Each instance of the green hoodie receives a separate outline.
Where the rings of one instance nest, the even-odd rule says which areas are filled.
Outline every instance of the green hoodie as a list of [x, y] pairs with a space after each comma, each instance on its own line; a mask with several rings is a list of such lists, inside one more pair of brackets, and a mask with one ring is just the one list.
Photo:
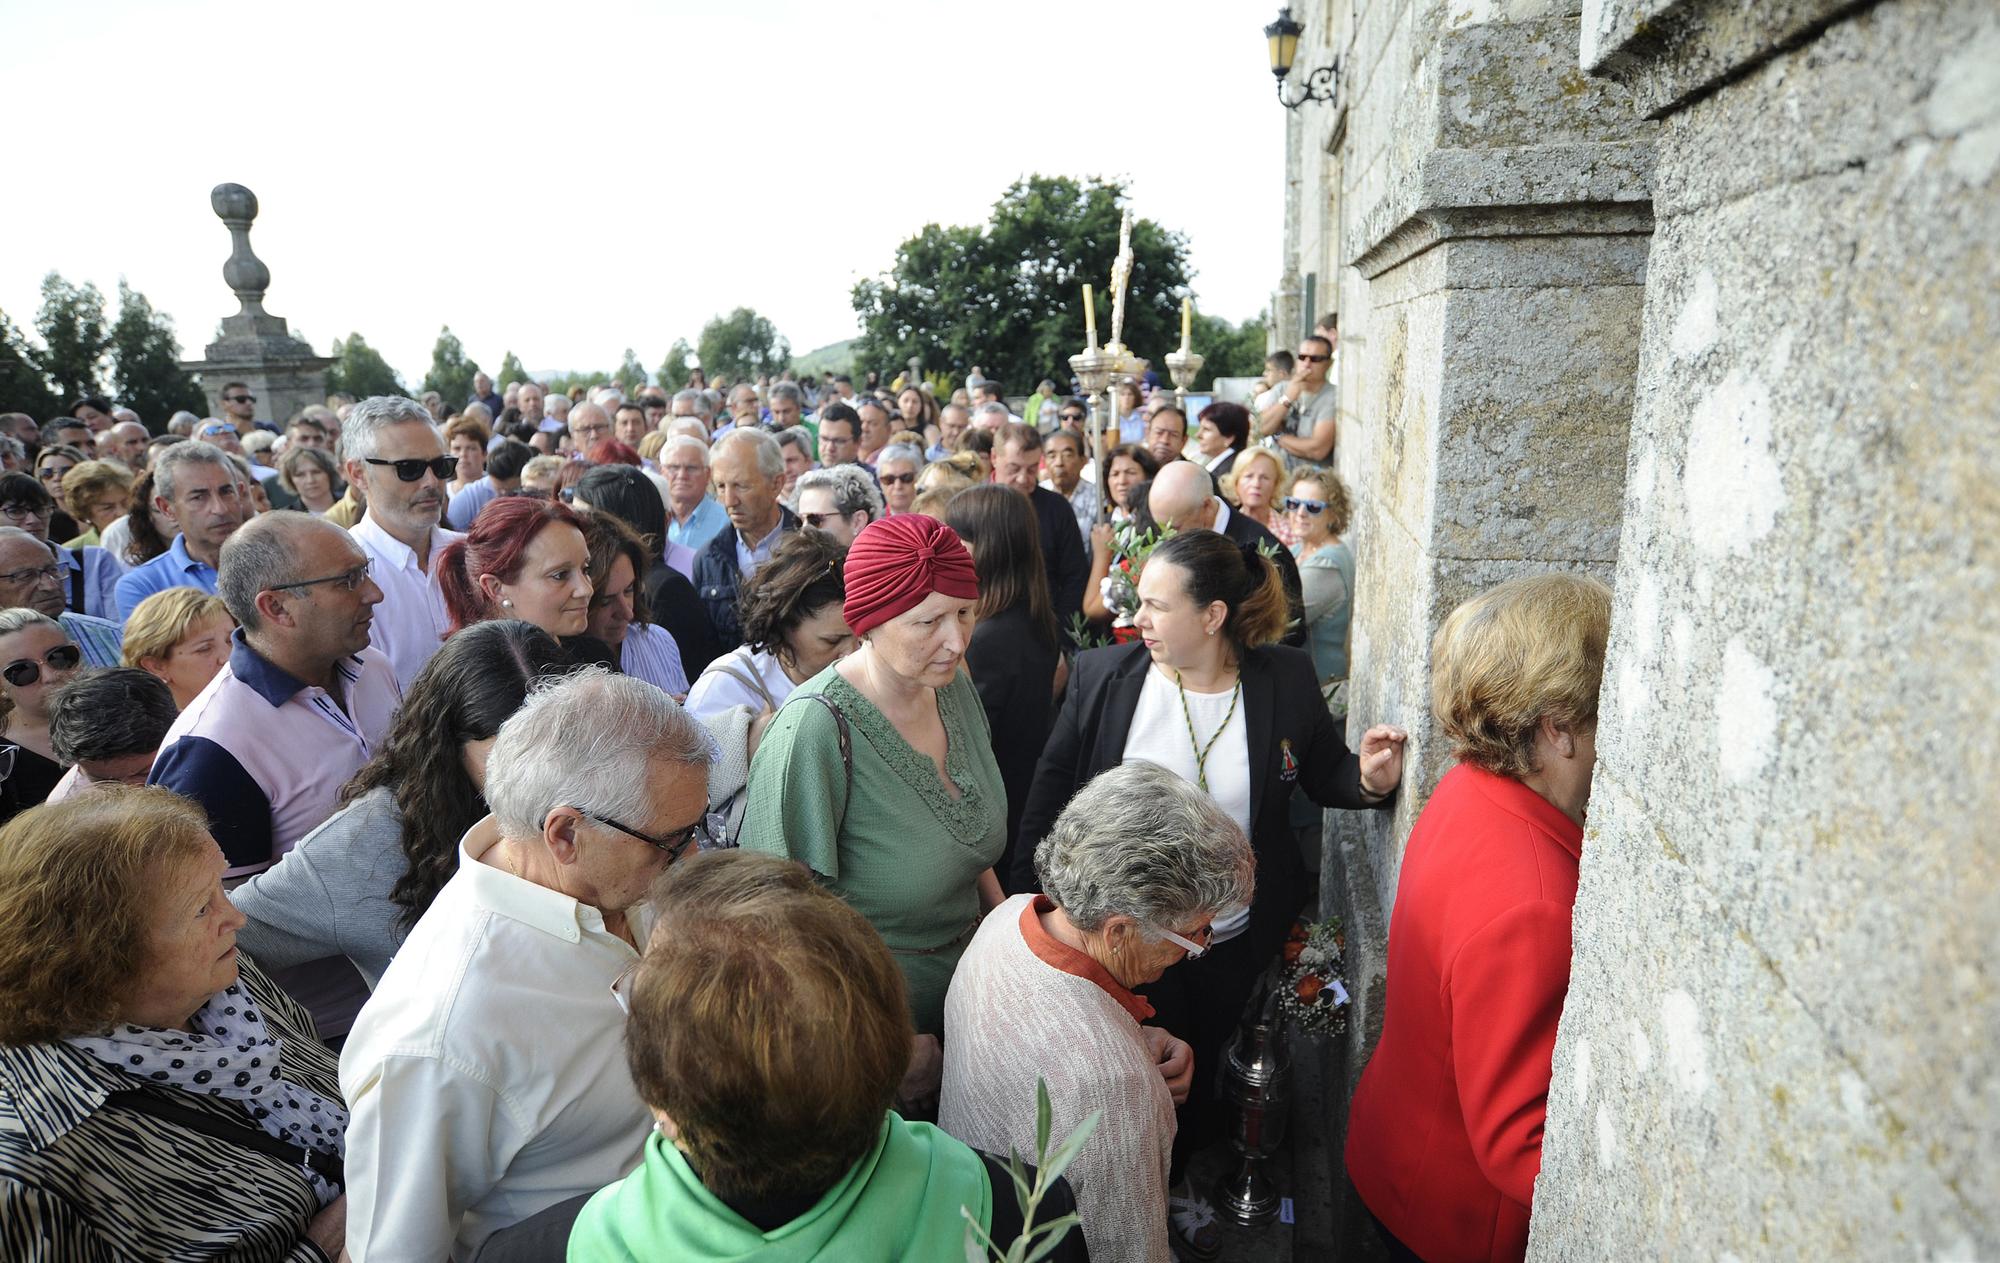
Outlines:
[[569, 1263], [715, 1263], [754, 1259], [762, 1263], [806, 1263], [813, 1260], [865, 1263], [869, 1260], [953, 1260], [965, 1258], [963, 1206], [970, 1209], [983, 1230], [991, 1226], [991, 1191], [984, 1163], [972, 1149], [928, 1124], [907, 1122], [891, 1112], [871, 1150], [805, 1214], [769, 1233], [761, 1232], [707, 1190], [679, 1151], [657, 1132], [649, 1136], [640, 1168], [594, 1195], [578, 1216], [567, 1247]]

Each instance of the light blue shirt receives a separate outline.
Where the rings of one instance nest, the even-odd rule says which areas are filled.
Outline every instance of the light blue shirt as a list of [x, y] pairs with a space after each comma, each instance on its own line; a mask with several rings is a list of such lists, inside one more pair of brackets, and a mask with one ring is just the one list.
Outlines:
[[669, 542], [680, 545], [698, 554], [729, 524], [726, 511], [712, 497], [704, 496], [684, 523], [677, 521], [669, 509], [668, 534]]
[[166, 553], [132, 569], [117, 580], [115, 590], [119, 621], [128, 620], [134, 610], [146, 597], [177, 587], [192, 587], [213, 595], [218, 589], [218, 572], [214, 567], [191, 557], [186, 548], [183, 535], [177, 534]]
[[[119, 613], [115, 595], [116, 584], [128, 568], [103, 547], [87, 545], [75, 550], [58, 546], [56, 550], [63, 565], [72, 573], [81, 570], [84, 604], [73, 612], [103, 619], [116, 619]], [[67, 604], [73, 588], [70, 578], [64, 580], [65, 599]], [[83, 555], [80, 568], [76, 555], [79, 551]]]

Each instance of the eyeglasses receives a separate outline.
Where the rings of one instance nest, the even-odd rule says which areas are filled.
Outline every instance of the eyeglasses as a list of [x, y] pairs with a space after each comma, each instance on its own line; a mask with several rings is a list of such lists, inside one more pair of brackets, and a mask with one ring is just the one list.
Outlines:
[[888, 486], [914, 483], [916, 476], [913, 472], [902, 474], [878, 474], [879, 480], [883, 485]]
[[1323, 512], [1327, 504], [1321, 500], [1310, 499], [1295, 497], [1286, 497], [1283, 501], [1284, 508], [1288, 511], [1303, 511], [1312, 515], [1317, 515]]
[[1059, 415], [1059, 420], [1065, 422], [1082, 422], [1086, 420], [1086, 414], [1080, 413], [1063, 413]]
[[826, 522], [839, 520], [844, 516], [837, 513], [800, 513], [800, 518], [807, 527], [815, 529], [823, 529]]
[[[1188, 960], [1199, 959], [1208, 952], [1210, 944], [1186, 937], [1156, 925], [1151, 927], [1167, 940], [1172, 942], [1184, 949]], [[1196, 932], [1202, 939], [1212, 940], [1212, 925], [1203, 927]]]
[[203, 438], [225, 434], [236, 434], [234, 427], [224, 424], [215, 424], [202, 427], [197, 436]]
[[36, 517], [47, 518], [52, 510], [46, 507], [14, 503], [0, 507], [0, 515], [15, 523]]
[[323, 584], [336, 584], [349, 593], [357, 591], [361, 583], [367, 579], [370, 567], [366, 562], [347, 571], [334, 575], [301, 581], [271, 585], [267, 590], [276, 591], [307, 588]]
[[456, 471], [457, 459], [448, 455], [430, 459], [414, 458], [394, 460], [386, 460], [375, 458], [364, 458], [366, 464], [393, 468], [399, 480], [403, 482], [415, 482], [420, 480], [425, 472], [429, 471], [442, 481], [451, 477]]
[[31, 659], [16, 660], [0, 670], [0, 677], [15, 687], [27, 687], [41, 680], [43, 664], [55, 672], [73, 671], [81, 662], [81, 651], [73, 642], [51, 647], [39, 662]]
[[1301, 354], [1294, 357], [1299, 361], [1312, 363], [1313, 362], [1327, 362], [1331, 357], [1327, 355]]
[[59, 562], [43, 566], [27, 568], [0, 575], [0, 583], [11, 585], [19, 585], [28, 583], [37, 578], [49, 580], [60, 580], [66, 572], [67, 567]]
[[240, 403], [246, 403], [255, 402], [257, 397], [250, 394], [233, 396], [223, 396], [225, 402]]
[[57, 467], [53, 465], [44, 465], [37, 472], [40, 480], [46, 483], [60, 484], [64, 476], [72, 466]]
[[611, 818], [578, 807], [573, 809], [591, 820], [624, 833], [666, 853], [671, 863], [679, 860], [689, 847], [698, 841], [709, 846], [713, 846], [713, 837], [709, 830], [706, 811], [701, 819], [683, 829], [677, 830], [664, 839], [656, 838]]

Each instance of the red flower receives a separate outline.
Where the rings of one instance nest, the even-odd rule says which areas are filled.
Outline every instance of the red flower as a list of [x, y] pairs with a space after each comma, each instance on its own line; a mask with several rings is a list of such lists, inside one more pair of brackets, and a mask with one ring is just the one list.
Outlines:
[[1303, 943], [1307, 941], [1309, 937], [1307, 926], [1302, 922], [1295, 922], [1288, 936], [1289, 941]]
[[1112, 639], [1115, 644], [1128, 644], [1140, 639], [1140, 630], [1133, 626], [1115, 626], [1112, 630]]
[[1303, 941], [1295, 939], [1285, 944], [1283, 950], [1283, 959], [1288, 964], [1295, 963], [1302, 953], [1305, 945]]
[[1325, 985], [1324, 981], [1316, 975], [1307, 975], [1298, 982], [1296, 989], [1296, 995], [1300, 1002], [1306, 1004], [1315, 1004]]

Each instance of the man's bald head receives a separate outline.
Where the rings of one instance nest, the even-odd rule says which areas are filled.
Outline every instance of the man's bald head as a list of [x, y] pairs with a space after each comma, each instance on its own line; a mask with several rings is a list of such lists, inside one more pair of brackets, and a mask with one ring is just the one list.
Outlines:
[[1216, 515], [1210, 475], [1202, 467], [1186, 460], [1174, 460], [1163, 465], [1152, 482], [1147, 505], [1154, 520], [1162, 525], [1170, 523], [1183, 530], [1211, 528]]
[[576, 449], [586, 452], [598, 442], [611, 436], [612, 427], [610, 415], [597, 403], [585, 402], [576, 405], [568, 414], [567, 427]]

